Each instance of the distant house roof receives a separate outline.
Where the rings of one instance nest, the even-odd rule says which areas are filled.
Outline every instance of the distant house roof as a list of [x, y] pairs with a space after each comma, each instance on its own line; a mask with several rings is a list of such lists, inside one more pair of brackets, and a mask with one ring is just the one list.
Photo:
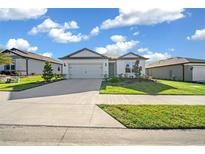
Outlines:
[[182, 57], [172, 57], [174, 58], [164, 59], [166, 60], [161, 60], [155, 63], [147, 65], [146, 68], [150, 68], [159, 67], [173, 65], [181, 64], [190, 63], [205, 63], [205, 60], [203, 59], [186, 58]]
[[59, 61], [49, 57], [44, 56], [34, 53], [26, 51], [24, 51], [14, 48], [13, 48], [9, 50], [5, 50], [1, 53], [10, 52], [11, 52], [17, 55], [25, 58], [29, 58], [43, 61], [47, 61], [53, 63], [61, 64], [63, 63]]

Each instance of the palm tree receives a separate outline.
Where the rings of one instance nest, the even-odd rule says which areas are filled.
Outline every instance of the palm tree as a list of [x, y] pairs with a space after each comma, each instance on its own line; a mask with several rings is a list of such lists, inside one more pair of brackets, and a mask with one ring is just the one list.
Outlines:
[[5, 54], [1, 53], [1, 50], [0, 52], [0, 65], [5, 64], [11, 64], [12, 62], [12, 58], [9, 56]]

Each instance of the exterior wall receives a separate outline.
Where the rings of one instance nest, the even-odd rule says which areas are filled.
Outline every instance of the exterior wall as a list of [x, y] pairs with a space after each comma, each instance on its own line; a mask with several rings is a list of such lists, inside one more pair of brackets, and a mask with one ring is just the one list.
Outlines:
[[15, 59], [15, 61], [16, 71], [20, 72], [21, 75], [26, 75], [27, 71], [26, 73], [26, 59], [20, 57], [20, 58]]
[[4, 65], [0, 65], [0, 71], [3, 71], [4, 69]]
[[[183, 78], [183, 66], [181, 65], [174, 65], [172, 66], [168, 66], [153, 68], [147, 68], [147, 75], [152, 76], [154, 78], [163, 79], [167, 79], [171, 80], [175, 79], [176, 80], [181, 80], [182, 82]], [[170, 71], [172, 71], [171, 75], [170, 72]]]
[[98, 64], [102, 64], [102, 66], [103, 76], [108, 75], [108, 59], [68, 59], [66, 60], [61, 60], [65, 63], [66, 67], [65, 65], [63, 69], [64, 70], [64, 74], [66, 74], [66, 78], [70, 78], [69, 73], [69, 64], [83, 64], [81, 63], [85, 64], [83, 63], [87, 64], [91, 64], [95, 65], [96, 63]]
[[[125, 71], [126, 63], [130, 62], [134, 62], [135, 64], [136, 60], [128, 60], [122, 59], [124, 60], [117, 60], [117, 75], [119, 76], [121, 74], [125, 74], [129, 76], [127, 77], [132, 76], [134, 77], [136, 75], [133, 73], [125, 73]], [[142, 68], [142, 75], [145, 75], [145, 60], [144, 59], [140, 59], [139, 64]]]
[[[43, 69], [45, 64], [45, 61], [36, 60], [32, 59], [29, 59], [28, 62], [28, 72], [29, 76], [31, 74], [41, 74], [43, 73]], [[61, 65], [59, 64], [51, 63], [53, 69], [53, 73], [60, 74], [61, 74]], [[58, 67], [60, 67], [60, 71], [58, 71]]]
[[192, 70], [192, 66], [188, 65], [185, 65], [184, 68], [184, 80], [187, 81], [192, 81], [193, 79]]

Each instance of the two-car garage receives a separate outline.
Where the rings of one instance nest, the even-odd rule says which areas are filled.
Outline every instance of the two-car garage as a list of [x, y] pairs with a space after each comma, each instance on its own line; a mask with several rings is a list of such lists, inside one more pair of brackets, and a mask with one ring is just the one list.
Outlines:
[[101, 63], [80, 63], [76, 64], [70, 63], [72, 64], [68, 64], [68, 70], [69, 78], [103, 78], [103, 64]]
[[108, 58], [105, 56], [86, 48], [85, 48], [71, 54], [61, 58], [63, 60], [64, 64], [64, 68], [63, 72], [65, 73], [67, 78], [104, 78], [105, 75], [108, 74]]

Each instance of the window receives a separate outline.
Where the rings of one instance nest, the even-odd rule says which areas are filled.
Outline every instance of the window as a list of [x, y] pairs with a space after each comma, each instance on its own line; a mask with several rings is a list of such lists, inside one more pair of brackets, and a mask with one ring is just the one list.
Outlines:
[[10, 69], [10, 65], [5, 65], [4, 68], [5, 71], [9, 71]]
[[13, 65], [5, 65], [4, 68], [5, 71], [14, 71], [15, 69], [15, 65], [11, 64]]
[[15, 70], [15, 65], [11, 65], [10, 68], [11, 66], [11, 70]]
[[125, 71], [126, 73], [130, 73], [131, 72], [130, 65], [128, 64], [126, 64]]
[[133, 67], [134, 69], [135, 62], [127, 62], [125, 69], [125, 73], [130, 73], [134, 72]]
[[60, 71], [60, 67], [58, 67], [58, 71]]

